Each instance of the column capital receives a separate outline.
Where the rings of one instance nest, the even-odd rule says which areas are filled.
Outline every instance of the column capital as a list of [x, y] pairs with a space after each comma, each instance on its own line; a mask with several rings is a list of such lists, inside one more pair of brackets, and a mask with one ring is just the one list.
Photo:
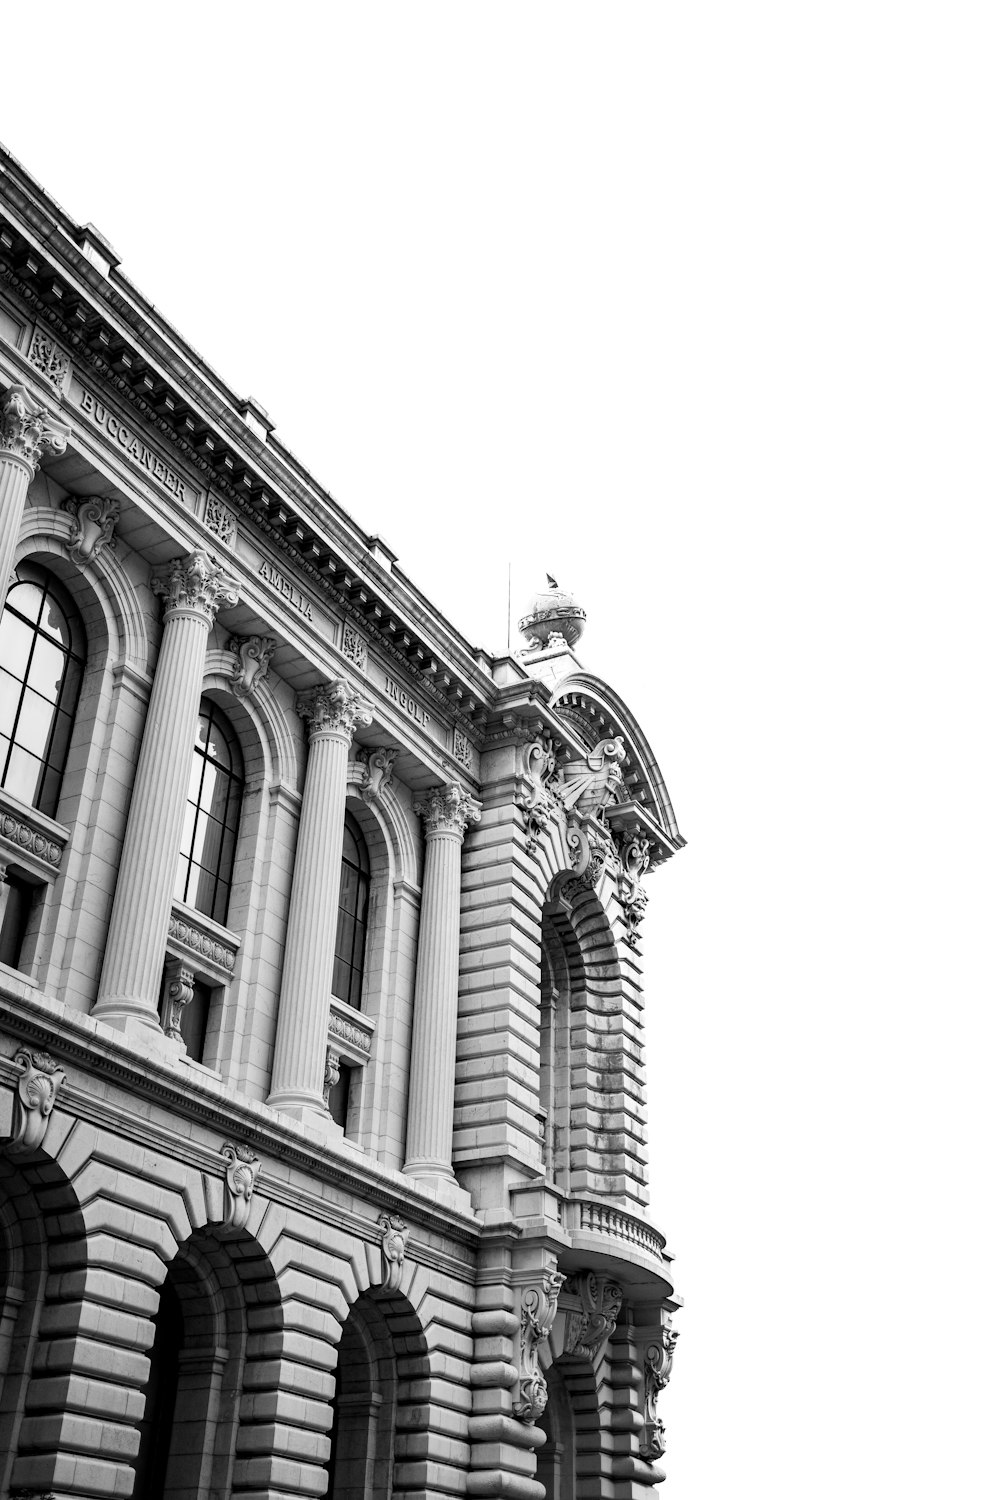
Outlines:
[[323, 733], [332, 733], [350, 741], [357, 726], [371, 724], [373, 716], [373, 708], [350, 683], [343, 679], [335, 679], [330, 682], [299, 695], [296, 702], [297, 711], [309, 726], [310, 737]]
[[424, 817], [426, 834], [444, 832], [455, 833], [459, 839], [463, 838], [469, 824], [480, 821], [482, 804], [465, 792], [457, 782], [451, 782], [432, 789], [414, 803], [414, 810]]
[[213, 623], [220, 607], [236, 605], [239, 596], [237, 583], [203, 550], [195, 550], [189, 556], [175, 559], [150, 580], [153, 591], [164, 598], [166, 619], [174, 610], [186, 610], [202, 614], [209, 624]]
[[54, 417], [30, 396], [23, 384], [12, 384], [0, 401], [0, 454], [21, 459], [33, 476], [43, 452], [64, 453], [70, 432], [69, 425]]

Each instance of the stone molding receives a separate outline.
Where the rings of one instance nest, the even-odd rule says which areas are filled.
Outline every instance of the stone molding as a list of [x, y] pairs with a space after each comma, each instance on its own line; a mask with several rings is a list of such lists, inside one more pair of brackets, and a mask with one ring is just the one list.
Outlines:
[[0, 791], [0, 857], [6, 864], [22, 862], [44, 879], [51, 882], [59, 871], [64, 851], [69, 839], [69, 833], [60, 829], [34, 810], [19, 806], [15, 808]]
[[187, 556], [175, 559], [160, 572], [153, 575], [151, 581], [152, 590], [164, 599], [165, 618], [169, 619], [173, 612], [181, 610], [191, 611], [203, 616], [209, 624], [213, 624], [220, 607], [236, 605], [239, 598], [238, 585], [210, 555], [199, 548]]
[[230, 675], [232, 692], [240, 699], [253, 695], [268, 676], [270, 661], [278, 643], [274, 637], [258, 635], [242, 636], [232, 635], [227, 642], [227, 648], [235, 658]]
[[14, 1053], [13, 1062], [23, 1070], [16, 1084], [12, 1135], [3, 1147], [10, 1154], [31, 1153], [42, 1147], [50, 1118], [60, 1086], [65, 1078], [65, 1073], [55, 1059], [45, 1051], [32, 1051], [22, 1046]]
[[639, 1446], [640, 1455], [648, 1461], [654, 1461], [664, 1454], [666, 1446], [666, 1434], [665, 1425], [657, 1410], [658, 1399], [671, 1377], [675, 1347], [678, 1335], [669, 1325], [663, 1329], [661, 1340], [650, 1344], [645, 1351], [643, 1370], [643, 1423]]
[[462, 839], [469, 824], [479, 822], [482, 812], [482, 804], [470, 795], [457, 783], [452, 782], [433, 788], [413, 803], [414, 810], [424, 818], [426, 836], [437, 833], [451, 833]]
[[370, 1059], [374, 1024], [366, 1017], [332, 996], [328, 1032], [328, 1046], [335, 1051], [338, 1058], [345, 1057], [360, 1065], [366, 1063]]
[[44, 452], [59, 455], [65, 451], [70, 431], [69, 425], [54, 417], [30, 396], [25, 386], [14, 383], [0, 402], [0, 456], [5, 455], [21, 460], [33, 476]]
[[540, 1279], [521, 1288], [517, 1356], [517, 1382], [512, 1408], [513, 1416], [522, 1423], [533, 1424], [543, 1413], [547, 1404], [547, 1386], [539, 1364], [539, 1353], [542, 1345], [549, 1335], [557, 1312], [559, 1294], [565, 1280], [563, 1275], [553, 1270], [542, 1272]]
[[182, 961], [195, 960], [195, 970], [204, 965], [210, 969], [213, 976], [225, 981], [231, 980], [240, 941], [235, 935], [221, 932], [206, 918], [186, 907], [173, 903], [168, 930], [168, 945]]
[[381, 1234], [381, 1243], [383, 1278], [380, 1290], [389, 1293], [399, 1292], [401, 1288], [409, 1231], [402, 1218], [388, 1212], [382, 1212], [377, 1221]]
[[359, 786], [360, 795], [367, 804], [381, 804], [385, 795], [393, 785], [393, 766], [400, 752], [399, 747], [387, 747], [363, 748], [358, 757], [362, 770]]
[[240, 1143], [226, 1142], [221, 1149], [221, 1154], [228, 1163], [225, 1172], [226, 1199], [225, 1216], [222, 1227], [223, 1232], [238, 1232], [245, 1229], [248, 1221], [250, 1204], [262, 1163], [251, 1147]]
[[296, 710], [308, 724], [310, 737], [324, 733], [332, 733], [350, 741], [357, 727], [370, 724], [373, 717], [373, 706], [345, 679], [334, 679], [328, 683], [300, 694], [296, 701]]
[[587, 1359], [596, 1367], [608, 1341], [615, 1330], [624, 1295], [622, 1286], [618, 1282], [585, 1269], [573, 1275], [567, 1281], [563, 1291], [580, 1300], [580, 1309], [572, 1308], [567, 1311], [564, 1350], [565, 1355], [580, 1355]]
[[70, 540], [69, 555], [77, 566], [83, 567], [95, 561], [106, 547], [111, 550], [115, 549], [114, 531], [120, 516], [121, 504], [117, 499], [108, 497], [94, 497], [84, 498], [69, 495], [63, 502], [63, 507], [73, 518]]

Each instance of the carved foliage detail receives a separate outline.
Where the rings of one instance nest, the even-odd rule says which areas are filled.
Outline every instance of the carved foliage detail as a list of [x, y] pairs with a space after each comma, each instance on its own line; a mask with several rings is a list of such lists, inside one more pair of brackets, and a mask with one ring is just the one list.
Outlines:
[[61, 395], [71, 372], [71, 362], [69, 356], [59, 346], [45, 329], [36, 326], [33, 332], [28, 354], [28, 360]]
[[207, 499], [204, 519], [206, 528], [215, 534], [223, 544], [231, 545], [236, 532], [236, 520], [233, 513], [218, 496], [210, 493]]
[[473, 763], [473, 749], [471, 741], [462, 730], [455, 726], [453, 732], [453, 753], [460, 765], [467, 770], [471, 770]]
[[350, 738], [358, 726], [370, 724], [373, 716], [372, 706], [344, 679], [335, 680], [300, 695], [296, 704], [297, 712], [307, 721], [311, 734], [331, 732]]
[[626, 943], [633, 948], [637, 946], [639, 925], [645, 913], [648, 896], [640, 880], [650, 863], [650, 844], [648, 838], [638, 829], [624, 832], [617, 844], [618, 863], [618, 889], [626, 923]]
[[615, 1329], [623, 1298], [622, 1286], [613, 1281], [589, 1271], [579, 1273], [566, 1288], [580, 1296], [581, 1310], [568, 1313], [565, 1353], [582, 1355], [596, 1365], [605, 1346]]
[[23, 385], [14, 383], [0, 403], [0, 451], [19, 457], [34, 471], [43, 453], [47, 451], [57, 455], [64, 452], [69, 434], [69, 426], [53, 417], [33, 400]]
[[345, 621], [343, 625], [340, 649], [342, 654], [350, 661], [363, 670], [367, 664], [367, 642], [361, 632], [350, 622]]
[[228, 1163], [225, 1173], [226, 1197], [226, 1215], [223, 1226], [225, 1230], [239, 1231], [245, 1228], [248, 1220], [250, 1203], [260, 1169], [261, 1163], [252, 1148], [240, 1143], [226, 1142], [220, 1152]]
[[363, 800], [370, 804], [379, 802], [392, 785], [394, 764], [400, 752], [396, 747], [378, 747], [373, 749], [362, 749], [359, 759], [363, 769], [359, 788]]
[[269, 664], [277, 644], [275, 638], [260, 635], [234, 636], [229, 637], [227, 649], [233, 653], [236, 659], [230, 672], [232, 689], [235, 695], [242, 698], [250, 696], [268, 675]]
[[340, 1055], [334, 1044], [328, 1043], [326, 1050], [323, 1085], [324, 1099], [328, 1109], [330, 1106], [330, 1093], [339, 1081], [341, 1069]]
[[537, 849], [539, 840], [556, 812], [561, 790], [556, 777], [556, 755], [551, 734], [545, 733], [522, 748], [522, 766], [527, 785], [515, 795], [515, 803], [524, 812], [528, 838], [525, 850], [532, 855]]
[[657, 1412], [657, 1404], [660, 1393], [670, 1380], [675, 1346], [678, 1334], [669, 1327], [663, 1330], [661, 1341], [649, 1345], [645, 1353], [643, 1374], [644, 1382], [643, 1428], [639, 1448], [640, 1455], [647, 1460], [655, 1460], [662, 1456], [665, 1450], [665, 1425]]
[[159, 574], [153, 576], [151, 583], [154, 592], [164, 598], [166, 610], [189, 609], [198, 611], [213, 621], [220, 607], [235, 605], [238, 601], [238, 588], [235, 581], [227, 575], [221, 565], [213, 561], [207, 553], [201, 550], [196, 550], [186, 557], [175, 559]]
[[17, 1083], [14, 1105], [13, 1133], [5, 1149], [13, 1153], [34, 1151], [42, 1145], [57, 1094], [65, 1075], [57, 1062], [45, 1051], [32, 1052], [22, 1046], [14, 1055], [14, 1061], [23, 1071]]
[[479, 821], [482, 813], [482, 804], [468, 794], [456, 783], [449, 783], [432, 789], [414, 803], [414, 809], [424, 817], [426, 834], [444, 831], [458, 834], [459, 838], [463, 837], [468, 825]]
[[63, 506], [74, 518], [69, 555], [78, 566], [83, 567], [97, 559], [105, 547], [114, 550], [115, 544], [113, 537], [114, 530], [120, 515], [121, 506], [117, 499], [96, 497], [82, 498], [71, 496], [63, 501]]
[[168, 962], [166, 966], [167, 984], [162, 1025], [164, 1031], [169, 1038], [182, 1043], [181, 1021], [185, 1007], [193, 1000], [195, 976], [194, 971], [177, 959]]
[[401, 1287], [409, 1230], [398, 1216], [385, 1212], [378, 1217], [378, 1226], [382, 1232], [382, 1252], [383, 1274], [382, 1291], [397, 1293]]
[[580, 891], [595, 888], [606, 866], [612, 849], [610, 837], [597, 821], [591, 820], [585, 824], [573, 817], [568, 823], [566, 841], [573, 857], [572, 876], [563, 886], [564, 893], [571, 897]]
[[547, 1403], [547, 1387], [539, 1365], [539, 1349], [549, 1334], [556, 1314], [559, 1294], [566, 1277], [556, 1271], [546, 1271], [539, 1284], [527, 1286], [522, 1292], [518, 1360], [518, 1380], [512, 1408], [514, 1417], [526, 1424], [535, 1423], [544, 1411]]

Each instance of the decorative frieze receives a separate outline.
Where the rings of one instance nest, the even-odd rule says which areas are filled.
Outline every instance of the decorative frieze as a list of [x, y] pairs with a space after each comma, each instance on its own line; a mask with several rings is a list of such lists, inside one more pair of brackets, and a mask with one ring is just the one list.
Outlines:
[[210, 492], [206, 501], [204, 520], [205, 527], [215, 535], [222, 544], [231, 547], [236, 535], [236, 519], [234, 514], [216, 494]]
[[353, 686], [343, 679], [335, 680], [299, 695], [296, 704], [297, 713], [307, 722], [311, 735], [333, 733], [349, 741], [358, 726], [370, 724], [373, 716], [372, 707]]
[[33, 474], [44, 453], [59, 455], [65, 451], [70, 429], [67, 424], [55, 418], [34, 400], [22, 384], [13, 384], [0, 402], [0, 455], [9, 455], [20, 459]]
[[343, 623], [340, 645], [341, 654], [349, 661], [363, 671], [367, 666], [368, 652], [367, 642], [363, 634], [348, 620]]
[[232, 690], [237, 697], [244, 698], [251, 696], [267, 677], [271, 658], [276, 648], [277, 642], [275, 638], [260, 635], [242, 636], [233, 635], [228, 639], [227, 648], [236, 657], [230, 673]]
[[108, 497], [94, 497], [84, 498], [69, 496], [63, 502], [63, 507], [73, 518], [73, 528], [70, 540], [70, 556], [77, 566], [84, 567], [98, 558], [105, 547], [115, 550], [114, 530], [120, 516], [121, 505], [117, 499]]
[[36, 325], [33, 331], [28, 351], [28, 361], [53, 387], [58, 394], [62, 395], [68, 382], [72, 369], [70, 357], [56, 342], [48, 331], [40, 325]]
[[639, 1447], [640, 1455], [649, 1462], [662, 1457], [666, 1447], [666, 1435], [665, 1424], [658, 1414], [657, 1407], [660, 1394], [670, 1380], [675, 1347], [678, 1334], [668, 1326], [663, 1331], [661, 1340], [648, 1346], [644, 1357], [643, 1378], [643, 1424]]
[[209, 622], [213, 622], [220, 607], [236, 605], [239, 597], [237, 583], [207, 553], [199, 549], [187, 556], [173, 560], [162, 572], [153, 575], [151, 585], [155, 593], [163, 597], [167, 615], [176, 610], [190, 610], [206, 616]]
[[22, 1071], [16, 1085], [12, 1134], [4, 1149], [13, 1154], [32, 1152], [42, 1147], [59, 1088], [66, 1076], [56, 1060], [44, 1051], [33, 1052], [22, 1046], [14, 1054], [13, 1061]]
[[294, 584], [269, 562], [264, 560], [258, 570], [258, 576], [264, 580], [270, 588], [279, 594], [309, 622], [313, 623], [313, 612], [311, 603]]
[[166, 1035], [172, 1040], [183, 1044], [181, 1022], [184, 1010], [193, 998], [195, 977], [193, 970], [181, 960], [173, 959], [165, 964], [166, 988], [163, 1005], [162, 1027]]
[[187, 482], [151, 450], [136, 433], [120, 420], [113, 410], [96, 398], [89, 391], [83, 390], [79, 408], [119, 446], [126, 457], [147, 476], [152, 478], [168, 492], [183, 503], [187, 503], [189, 499]]
[[240, 1143], [226, 1142], [220, 1150], [228, 1164], [225, 1173], [226, 1198], [225, 1219], [222, 1227], [224, 1231], [237, 1232], [244, 1230], [248, 1221], [250, 1204], [262, 1163], [251, 1147]]
[[214, 935], [180, 916], [172, 911], [168, 929], [168, 941], [178, 945], [222, 971], [228, 977], [235, 967], [237, 948], [222, 941]]
[[363, 800], [369, 804], [380, 803], [392, 785], [394, 764], [400, 752], [399, 747], [386, 747], [364, 749], [360, 752], [359, 761], [363, 769], [359, 789]]
[[518, 1345], [518, 1379], [512, 1407], [513, 1415], [524, 1424], [535, 1423], [544, 1411], [547, 1403], [547, 1386], [539, 1364], [539, 1351], [550, 1332], [556, 1315], [559, 1293], [565, 1279], [561, 1273], [550, 1270], [543, 1273], [539, 1282], [522, 1288]]
[[56, 842], [44, 831], [27, 820], [27, 816], [17, 816], [5, 810], [0, 813], [0, 838], [16, 851], [28, 854], [55, 870], [60, 867], [64, 845]]
[[455, 758], [464, 769], [471, 771], [473, 766], [473, 747], [471, 741], [459, 727], [455, 726], [453, 730], [453, 753]]
[[342, 1054], [346, 1049], [358, 1055], [359, 1060], [365, 1060], [370, 1055], [372, 1043], [372, 1033], [343, 1016], [331, 1007], [328, 1035], [332, 1046], [339, 1044], [338, 1055]]
[[568, 1311], [564, 1353], [568, 1355], [581, 1355], [596, 1366], [607, 1342], [615, 1330], [623, 1298], [623, 1289], [617, 1282], [589, 1271], [581, 1271], [569, 1279], [564, 1290], [579, 1298], [581, 1307]]
[[378, 1217], [378, 1226], [383, 1236], [381, 1241], [383, 1277], [381, 1288], [384, 1292], [397, 1293], [401, 1288], [409, 1230], [402, 1219], [395, 1215], [385, 1212]]
[[465, 792], [458, 783], [450, 783], [432, 789], [414, 802], [414, 810], [424, 817], [425, 830], [428, 835], [442, 831], [456, 834], [462, 839], [469, 824], [481, 820], [482, 804]]

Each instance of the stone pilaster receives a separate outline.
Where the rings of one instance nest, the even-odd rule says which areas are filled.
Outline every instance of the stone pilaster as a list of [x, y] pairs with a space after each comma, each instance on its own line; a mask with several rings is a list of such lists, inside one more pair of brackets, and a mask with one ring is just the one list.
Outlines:
[[309, 747], [290, 901], [269, 1105], [296, 1118], [331, 1122], [324, 1098], [324, 1078], [336, 940], [337, 910], [341, 864], [349, 746], [357, 725], [371, 723], [372, 709], [346, 681], [338, 680], [300, 696], [296, 707], [309, 726]]
[[415, 988], [405, 1172], [433, 1186], [456, 1183], [451, 1159], [453, 1126], [458, 1000], [461, 846], [468, 823], [480, 820], [481, 805], [454, 783], [435, 788], [414, 805], [425, 821], [426, 850]]
[[158, 1000], [203, 677], [208, 634], [220, 606], [237, 603], [237, 586], [205, 552], [197, 551], [175, 561], [151, 582], [155, 592], [165, 597], [164, 628], [137, 768], [123, 846], [100, 987], [93, 1015], [125, 1029], [132, 1024], [159, 1029]]
[[44, 452], [59, 454], [65, 451], [70, 429], [68, 425], [53, 417], [30, 396], [23, 385], [14, 384], [0, 401], [0, 606], [5, 599], [13, 565], [28, 486]]

